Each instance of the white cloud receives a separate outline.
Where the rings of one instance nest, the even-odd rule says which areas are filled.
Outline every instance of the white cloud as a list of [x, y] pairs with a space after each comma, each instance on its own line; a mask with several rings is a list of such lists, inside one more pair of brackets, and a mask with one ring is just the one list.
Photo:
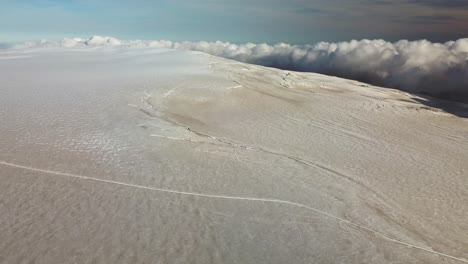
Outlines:
[[292, 70], [321, 73], [368, 82], [377, 85], [401, 89], [409, 92], [426, 93], [431, 95], [463, 101], [468, 101], [468, 38], [444, 43], [432, 43], [426, 40], [416, 41], [402, 40], [393, 44], [382, 40], [367, 40], [333, 43], [324, 42], [313, 45], [298, 46], [281, 43], [274, 45], [249, 43], [240, 45], [223, 42], [173, 42], [164, 40], [160, 41], [121, 41], [114, 38], [95, 36], [87, 40], [77, 39], [65, 39], [60, 42], [53, 42], [43, 41], [27, 43], [21, 47], [40, 47], [61, 46], [65, 47], [115, 45], [151, 47], [201, 51], [211, 54], [244, 62]]
[[100, 46], [105, 45], [118, 46], [122, 44], [123, 43], [119, 40], [115, 38], [111, 37], [94, 36], [89, 39], [83, 42], [87, 45], [92, 46]]

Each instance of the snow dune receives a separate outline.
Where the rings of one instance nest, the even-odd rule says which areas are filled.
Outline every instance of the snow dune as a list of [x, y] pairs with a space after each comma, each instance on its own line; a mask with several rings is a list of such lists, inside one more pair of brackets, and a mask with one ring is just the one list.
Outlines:
[[7, 263], [321, 263], [468, 263], [468, 227], [468, 120], [460, 117], [466, 109], [459, 104], [457, 116], [423, 103], [426, 99], [396, 90], [379, 88], [354, 81], [316, 74], [291, 72], [245, 64], [195, 52], [117, 45], [114, 38], [91, 39], [87, 46], [76, 46], [80, 39], [68, 40], [68, 47], [26, 48], [0, 52], [0, 224], [0, 260]]

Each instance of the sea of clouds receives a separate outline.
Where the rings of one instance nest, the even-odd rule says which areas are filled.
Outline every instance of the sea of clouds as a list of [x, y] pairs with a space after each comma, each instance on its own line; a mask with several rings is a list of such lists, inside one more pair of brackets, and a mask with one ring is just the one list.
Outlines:
[[422, 93], [458, 101], [468, 102], [468, 38], [444, 43], [433, 43], [425, 40], [415, 41], [403, 40], [393, 43], [382, 40], [365, 40], [333, 43], [323, 42], [312, 45], [292, 45], [281, 43], [274, 45], [249, 43], [243, 44], [235, 44], [224, 42], [173, 42], [164, 40], [156, 41], [125, 41], [110, 37], [95, 36], [89, 39], [69, 38], [57, 42], [44, 40], [35, 42], [28, 42], [13, 48], [50, 47], [65, 47], [70, 48], [88, 46], [130, 46], [177, 49], [199, 51], [214, 55], [249, 63], [289, 70], [308, 72], [314, 72], [362, 81], [381, 86], [395, 88], [410, 92]]

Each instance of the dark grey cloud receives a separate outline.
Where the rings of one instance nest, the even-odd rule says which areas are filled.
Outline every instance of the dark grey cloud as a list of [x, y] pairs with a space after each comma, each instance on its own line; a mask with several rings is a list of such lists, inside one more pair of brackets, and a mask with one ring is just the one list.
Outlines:
[[313, 7], [302, 7], [304, 8], [294, 9], [293, 12], [307, 14], [323, 14], [328, 12], [325, 10]]
[[135, 0], [131, 1], [119, 0], [0, 0], [0, 40], [15, 42], [39, 37], [56, 38], [68, 34], [78, 35], [109, 34], [125, 38], [165, 38], [177, 40], [222, 40], [241, 43], [250, 41], [261, 42], [313, 43], [319, 41], [338, 41], [356, 38], [382, 38], [394, 41], [404, 38], [412, 39], [423, 38], [435, 41], [463, 38], [468, 34], [468, 0], [300, 0]]
[[448, 15], [419, 15], [415, 16], [411, 16], [406, 18], [400, 19], [400, 22], [408, 23], [431, 24], [443, 24], [455, 21], [456, 19], [455, 17]]
[[468, 1], [464, 0], [360, 0], [361, 4], [370, 5], [377, 5], [390, 6], [390, 5], [397, 6], [406, 6], [406, 8], [410, 8], [408, 4], [430, 7], [445, 8], [453, 8], [468, 7]]
[[438, 8], [468, 8], [468, 1], [464, 0], [409, 0], [409, 2], [414, 4]]
[[361, 0], [361, 2], [359, 3], [366, 5], [383, 5], [381, 6], [395, 5], [395, 1], [385, 0]]

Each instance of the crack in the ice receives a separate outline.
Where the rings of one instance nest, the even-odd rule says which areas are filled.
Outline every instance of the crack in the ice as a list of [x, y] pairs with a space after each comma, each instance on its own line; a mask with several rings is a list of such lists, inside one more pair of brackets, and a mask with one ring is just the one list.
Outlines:
[[310, 167], [326, 171], [333, 174], [343, 178], [358, 185], [371, 192], [377, 197], [381, 198], [379, 194], [367, 186], [349, 176], [335, 170], [329, 168], [323, 165], [318, 164], [296, 157], [282, 153], [255, 146], [250, 146], [248, 145], [235, 143], [226, 139], [218, 138], [202, 132], [194, 130], [189, 127], [181, 125], [175, 121], [168, 118], [162, 118], [165, 120], [177, 126], [186, 128], [189, 131], [201, 137], [208, 138], [216, 141], [222, 144], [220, 144], [199, 140], [186, 139], [182, 138], [178, 138], [167, 136], [157, 135], [153, 134], [151, 136], [175, 140], [187, 141], [197, 143], [203, 143], [222, 146], [226, 146], [248, 150], [256, 151], [265, 153], [277, 156], [288, 159], [294, 162]]
[[[153, 112], [141, 109], [139, 110], [151, 117], [157, 118], [167, 122], [177, 127], [183, 128], [200, 137], [212, 140], [219, 143], [208, 142], [208, 141], [185, 139], [159, 135], [151, 135], [156, 137], [185, 141], [202, 144], [204, 143], [213, 145], [226, 146], [247, 150], [262, 152], [264, 153], [281, 157], [311, 168], [319, 169], [340, 177], [361, 187], [383, 200], [385, 200], [385, 198], [371, 188], [350, 176], [330, 168], [329, 167], [286, 154], [266, 149], [261, 147], [235, 143], [230, 140], [216, 137], [200, 131], [198, 131], [180, 123], [164, 115], [159, 113], [159, 111]], [[150, 105], [152, 109], [154, 109], [153, 105], [146, 99], [146, 103]], [[232, 81], [237, 83], [236, 81], [232, 80]]]
[[[339, 172], [322, 165], [310, 162], [297, 157], [291, 156], [283, 153], [277, 152], [260, 147], [241, 144], [235, 143], [229, 140], [215, 137], [205, 133], [195, 130], [172, 119], [146, 110], [139, 109], [144, 113], [151, 117], [155, 117], [163, 120], [175, 126], [184, 128], [192, 133], [201, 137], [208, 138], [229, 146], [249, 150], [253, 150], [262, 152], [273, 155], [279, 156], [310, 167], [318, 168], [337, 175], [355, 183], [371, 191], [375, 194], [379, 195], [376, 193], [368, 187], [358, 182], [351, 177]], [[198, 141], [179, 138], [167, 137], [159, 135], [152, 135], [159, 137], [164, 137], [168, 139], [188, 141], [200, 143], [205, 143], [202, 141]]]
[[391, 237], [365, 226], [353, 222], [344, 218], [339, 217], [326, 212], [303, 204], [285, 200], [264, 198], [235, 196], [221, 195], [199, 193], [180, 191], [175, 190], [151, 187], [141, 185], [126, 183], [110, 180], [96, 178], [75, 174], [42, 169], [12, 163], [4, 161], [0, 161], [0, 165], [49, 174], [65, 177], [91, 181], [104, 183], [140, 189], [166, 193], [190, 196], [218, 199], [249, 201], [270, 203], [287, 205], [296, 207], [306, 209], [321, 215], [349, 225], [359, 229], [364, 230], [389, 241], [415, 249], [416, 249], [448, 258], [461, 262], [468, 263], [468, 260], [463, 258], [450, 255], [430, 249], [408, 243]]

